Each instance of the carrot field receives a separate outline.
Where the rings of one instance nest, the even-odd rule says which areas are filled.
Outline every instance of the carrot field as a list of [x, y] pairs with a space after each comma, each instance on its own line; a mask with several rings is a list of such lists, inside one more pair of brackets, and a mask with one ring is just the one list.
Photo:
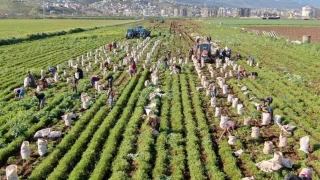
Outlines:
[[[281, 180], [288, 174], [296, 174], [304, 167], [312, 170], [314, 179], [320, 179], [320, 140], [319, 136], [320, 84], [318, 56], [320, 49], [318, 45], [308, 44], [297, 45], [278, 39], [246, 33], [237, 28], [190, 20], [174, 20], [163, 23], [144, 21], [100, 28], [4, 46], [0, 48], [1, 81], [0, 103], [2, 107], [0, 111], [0, 179], [6, 179], [6, 166], [16, 165], [18, 178], [35, 180], [44, 179], [57, 180], [72, 179], [76, 180], [131, 179], [141, 180], [148, 179], [188, 179], [239, 180], [245, 177], [252, 177], [258, 180], [270, 179]], [[197, 36], [203, 41], [209, 34], [212, 38], [213, 48], [232, 48], [232, 59], [238, 52], [243, 56], [242, 60], [229, 60], [221, 64], [207, 64], [203, 67], [199, 66], [195, 58], [188, 59], [188, 50], [194, 46]], [[255, 109], [254, 102], [262, 103], [252, 97], [264, 97], [273, 96], [272, 106], [275, 115], [281, 116], [281, 125], [289, 124], [297, 127], [292, 135], [285, 134], [288, 142], [285, 147], [279, 147], [280, 128], [275, 122], [265, 126], [261, 125], [262, 114]], [[50, 87], [40, 90], [48, 97], [44, 109], [37, 109], [37, 99], [33, 97], [34, 88], [27, 87], [25, 97], [19, 101], [14, 98], [13, 89], [24, 85], [24, 80], [27, 71], [31, 71], [37, 81], [41, 76], [41, 69], [52, 82]], [[292, 167], [269, 172], [260, 171], [256, 163], [273, 158], [275, 152], [282, 152], [284, 158], [291, 159]], [[98, 82], [105, 85], [108, 74], [114, 76], [115, 104], [113, 108], [108, 107], [108, 98], [105, 90], [90, 86], [90, 75], [99, 75], [104, 78]], [[39, 156], [38, 138], [34, 138], [35, 132], [46, 128], [62, 132], [61, 137], [53, 139], [46, 137], [41, 139], [46, 140], [46, 154]], [[140, 24], [153, 32], [150, 39], [125, 39], [126, 29]], [[223, 130], [221, 123], [225, 118], [236, 121], [239, 128], [231, 134], [237, 139], [234, 143], [229, 143], [228, 137], [219, 138]], [[156, 136], [146, 120], [142, 115], [147, 113], [146, 107], [150, 108], [154, 114], [160, 118], [159, 132]], [[84, 70], [84, 78], [79, 80], [77, 92], [73, 92], [69, 81], [75, 72], [72, 62]], [[170, 50], [173, 58], [168, 60], [170, 65], [175, 63], [182, 67], [181, 74], [175, 74], [163, 65], [163, 59]], [[235, 77], [240, 67], [259, 74], [256, 80], [245, 78], [240, 80]], [[128, 56], [133, 56], [137, 64], [137, 73], [130, 79], [127, 62]], [[305, 136], [310, 136], [309, 154], [299, 150], [299, 139]], [[218, 94], [214, 104], [212, 97], [207, 93], [205, 81], [216, 85]], [[21, 155], [21, 146], [25, 140], [29, 142], [30, 157], [23, 159]], [[84, 110], [81, 98], [81, 93], [87, 93], [90, 98], [88, 108]], [[52, 79], [47, 71], [49, 66], [58, 66], [58, 76]], [[71, 123], [68, 127], [61, 116], [68, 113], [76, 114]], [[272, 154], [263, 154], [265, 141], [272, 142]], [[252, 127], [259, 127], [260, 137], [252, 138]], [[247, 61], [249, 56], [255, 57], [255, 66], [250, 66]], [[117, 42], [117, 49], [110, 51], [108, 45], [112, 42]], [[102, 63], [107, 59], [111, 60], [107, 69], [102, 69]], [[244, 120], [250, 116], [252, 120], [251, 125], [244, 125]], [[242, 149], [243, 153], [237, 157], [234, 152]], [[178, 50], [182, 52], [183, 60], [179, 61]], [[238, 106], [244, 107], [239, 111]]]

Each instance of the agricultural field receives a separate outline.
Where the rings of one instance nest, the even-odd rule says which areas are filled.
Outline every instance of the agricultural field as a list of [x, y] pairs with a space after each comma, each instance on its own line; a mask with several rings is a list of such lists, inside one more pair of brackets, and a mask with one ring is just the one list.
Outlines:
[[232, 26], [320, 26], [320, 20], [311, 20], [293, 19], [289, 19], [269, 20], [265, 20], [258, 18], [207, 18], [203, 21], [213, 24], [218, 25], [218, 24], [223, 23], [223, 25]]
[[53, 32], [72, 29], [79, 28], [88, 28], [105, 26], [125, 23], [131, 20], [50, 20], [46, 19], [44, 20], [40, 19], [20, 20], [11, 19], [9, 20], [0, 20], [0, 39], [7, 39], [13, 37], [24, 37], [28, 34], [44, 33], [49, 32]]
[[[189, 20], [174, 21], [163, 23], [137, 22], [116, 26], [110, 26], [78, 33], [25, 42], [1, 47], [0, 102], [0, 179], [5, 179], [6, 169], [9, 165], [16, 165], [19, 178], [35, 180], [42, 179], [81, 179], [85, 180], [120, 179], [189, 179], [238, 180], [245, 177], [253, 177], [258, 180], [270, 179], [281, 180], [288, 174], [295, 174], [305, 167], [312, 169], [314, 179], [319, 179], [320, 171], [320, 141], [319, 137], [320, 81], [317, 71], [319, 67], [318, 56], [320, 49], [318, 45], [307, 44], [297, 45], [278, 39], [246, 33], [239, 28], [218, 25]], [[233, 53], [232, 60], [238, 52], [243, 56], [242, 60], [234, 60], [219, 64], [207, 64], [200, 68], [195, 58], [188, 59], [188, 52], [199, 36], [203, 42], [209, 34], [212, 38], [213, 48], [231, 48]], [[273, 96], [272, 106], [275, 115], [281, 115], [281, 125], [289, 124], [297, 127], [293, 134], [281, 134], [287, 138], [287, 146], [278, 148], [280, 132], [279, 126], [273, 123], [266, 126], [261, 125], [262, 114], [255, 109], [254, 102], [261, 103], [253, 97]], [[46, 77], [52, 81], [52, 85], [42, 90], [48, 99], [43, 109], [37, 109], [37, 99], [31, 97], [36, 90], [27, 86], [25, 97], [19, 101], [14, 98], [13, 89], [24, 85], [24, 79], [28, 70], [38, 81], [41, 75], [41, 68]], [[273, 158], [273, 152], [282, 152], [284, 158], [291, 158], [293, 166], [272, 172], [264, 172], [257, 168], [256, 163]], [[105, 85], [108, 74], [114, 76], [115, 102], [113, 109], [109, 107], [105, 89], [89, 86], [91, 74], [105, 77], [98, 82]], [[38, 138], [34, 138], [35, 132], [46, 128], [62, 132], [61, 137], [53, 139], [45, 138], [46, 154], [39, 156]], [[124, 39], [126, 29], [139, 24], [153, 31], [150, 39]], [[239, 126], [237, 133], [231, 132], [236, 139], [232, 144], [226, 136], [219, 140], [225, 119], [235, 120]], [[75, 72], [73, 64], [77, 64], [84, 72], [84, 79], [79, 79], [78, 92], [73, 92], [69, 81]], [[147, 113], [147, 109], [151, 109], [154, 114], [160, 118], [158, 133], [152, 130], [147, 120], [142, 115]], [[170, 49], [173, 59], [168, 60], [170, 65], [175, 63], [181, 65], [181, 74], [172, 73], [171, 68], [165, 68], [162, 60]], [[239, 81], [236, 76], [239, 67], [259, 73], [257, 80], [245, 78]], [[127, 60], [129, 54], [135, 57], [137, 64], [137, 73], [130, 79]], [[309, 154], [299, 150], [299, 139], [308, 135], [310, 139]], [[22, 160], [20, 149], [24, 141], [29, 141], [30, 157]], [[211, 83], [216, 86], [218, 95], [214, 100], [207, 91], [204, 83]], [[52, 79], [47, 71], [49, 66], [57, 66], [59, 75]], [[263, 154], [264, 144], [267, 140], [273, 144], [270, 154]], [[83, 108], [81, 93], [87, 93], [90, 98], [87, 108]], [[70, 125], [61, 116], [68, 113], [76, 114]], [[254, 57], [259, 66], [250, 66], [247, 61], [249, 56]], [[118, 49], [110, 51], [107, 45], [111, 42], [117, 42]], [[252, 137], [252, 127], [259, 128], [260, 137]], [[103, 69], [101, 65], [107, 58], [111, 60], [107, 69]], [[179, 61], [178, 50], [182, 52], [183, 59]], [[233, 153], [241, 149], [243, 153], [237, 156]], [[243, 125], [248, 118], [252, 120], [250, 124]]]
[[311, 37], [311, 43], [320, 43], [320, 26], [316, 27], [299, 27], [279, 26], [248, 26], [244, 28], [246, 28], [252, 30], [256, 30], [261, 31], [259, 32], [265, 31], [269, 32], [274, 31], [278, 37], [282, 37], [291, 41], [293, 40], [297, 40], [302, 41], [303, 34], [304, 35], [310, 35]]

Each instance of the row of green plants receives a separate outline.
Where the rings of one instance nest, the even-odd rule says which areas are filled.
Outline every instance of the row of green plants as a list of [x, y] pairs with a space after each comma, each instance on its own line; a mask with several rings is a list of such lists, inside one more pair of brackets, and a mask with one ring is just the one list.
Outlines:
[[201, 138], [201, 143], [204, 153], [205, 151], [206, 157], [206, 162], [205, 167], [207, 172], [207, 176], [211, 179], [221, 179], [225, 177], [225, 175], [221, 170], [218, 163], [220, 160], [217, 155], [215, 151], [217, 144], [214, 143], [211, 136], [210, 131], [210, 127], [208, 124], [208, 120], [207, 120], [202, 108], [202, 103], [200, 95], [197, 91], [196, 88], [196, 84], [194, 78], [195, 78], [189, 68], [187, 71], [187, 73], [189, 81], [189, 86], [193, 95], [191, 96], [194, 109], [195, 109], [195, 118], [198, 122], [198, 126], [199, 134]]
[[[138, 139], [137, 145], [137, 149], [136, 151], [137, 157], [133, 159], [133, 161], [132, 165], [136, 166], [133, 173], [132, 178], [133, 179], [137, 180], [144, 179], [150, 179], [151, 172], [152, 172], [154, 156], [154, 152], [153, 152], [155, 144], [155, 138], [153, 135], [152, 129], [147, 125], [147, 121], [145, 121], [142, 125], [140, 132], [141, 132]], [[156, 106], [154, 109], [154, 114], [158, 116], [159, 116], [158, 110], [161, 103], [160, 97], [156, 96], [156, 98], [150, 102], [156, 104]]]
[[[148, 78], [149, 72], [146, 70], [142, 72], [141, 77], [134, 77], [140, 80], [135, 83], [135, 88], [130, 97], [129, 101], [123, 107], [119, 107], [123, 112], [111, 130], [110, 128], [110, 133], [104, 142], [101, 143], [102, 149], [98, 151], [99, 153], [96, 154], [96, 163], [89, 166], [91, 168], [82, 167], [78, 172], [87, 170], [87, 171], [91, 169], [90, 179], [105, 179], [106, 175], [111, 169], [112, 159], [115, 155], [117, 149], [119, 145], [119, 140], [121, 140], [122, 134], [128, 122], [127, 122], [130, 117], [137, 102], [142, 89], [144, 85], [144, 81]], [[75, 175], [78, 177], [79, 174], [75, 172], [70, 175], [72, 180], [73, 179], [71, 175]], [[83, 176], [79, 179], [82, 179], [89, 176]], [[105, 128], [101, 130], [105, 131]]]
[[66, 92], [57, 96], [63, 96], [64, 101], [63, 99], [62, 103], [61, 100], [58, 106], [54, 105], [51, 111], [49, 116], [40, 117], [38, 121], [34, 124], [29, 126], [25, 129], [24, 128], [25, 132], [21, 132], [13, 135], [16, 136], [6, 147], [1, 149], [0, 152], [0, 163], [3, 164], [11, 154], [15, 153], [15, 150], [19, 148], [22, 142], [26, 139], [28, 139], [33, 136], [36, 131], [41, 128], [46, 126], [53, 122], [56, 118], [57, 117], [64, 114], [68, 109], [72, 108], [74, 96], [71, 94]]
[[17, 44], [18, 43], [24, 42], [37, 40], [47, 38], [58, 36], [68, 35], [69, 34], [80, 33], [86, 31], [94, 30], [104, 28], [111, 26], [117, 26], [127, 24], [132, 24], [132, 22], [124, 22], [126, 23], [122, 23], [115, 25], [110, 25], [97, 27], [83, 28], [75, 28], [67, 30], [58, 31], [54, 32], [47, 32], [31, 34], [27, 34], [27, 36], [25, 37], [13, 37], [6, 39], [0, 39], [0, 46]]
[[[59, 64], [68, 60], [73, 59], [81, 55], [86, 51], [94, 50], [99, 47], [104, 43], [112, 41], [117, 37], [121, 37], [122, 33], [118, 31], [119, 27], [110, 27], [92, 31], [89, 33], [83, 32], [76, 35], [69, 35], [36, 41], [4, 47], [1, 50], [5, 55], [0, 63], [3, 68], [0, 78], [3, 85], [6, 90], [1, 93], [0, 99], [5, 101], [11, 99], [12, 89], [20, 86], [27, 71], [30, 70], [31, 72], [38, 71], [42, 68], [46, 70], [48, 65]], [[94, 38], [89, 35], [99, 34], [100, 38]], [[101, 34], [107, 31], [111, 32], [107, 34]], [[81, 37], [88, 37], [89, 38], [78, 38]], [[19, 52], [15, 51], [19, 48]], [[62, 40], [65, 43], [61, 43]]]
[[[104, 113], [97, 113], [100, 109], [107, 110], [102, 106], [106, 106], [107, 99], [105, 95], [101, 94], [92, 107], [88, 110], [86, 112], [77, 122], [63, 139], [61, 142], [50, 155], [43, 160], [32, 172], [29, 179], [40, 179], [48, 176], [52, 171], [58, 164], [61, 158], [67, 153], [74, 149], [78, 150], [77, 148], [77, 144], [83, 144], [85, 145], [84, 141], [91, 138], [92, 133], [86, 134], [85, 132], [92, 130], [92, 126], [96, 127], [96, 121], [101, 121], [100, 118], [104, 119]], [[124, 90], [128, 88], [127, 85], [129, 81], [124, 83], [124, 85], [116, 92], [116, 96], [122, 94]], [[77, 151], [69, 156], [73, 157], [79, 155]], [[114, 75], [115, 80], [121, 75], [118, 73]], [[70, 150], [70, 145], [72, 146]], [[95, 128], [93, 132], [96, 130]], [[66, 163], [67, 164], [70, 162]]]
[[143, 90], [142, 91], [134, 111], [127, 125], [123, 134], [123, 139], [119, 147], [118, 153], [117, 154], [112, 163], [112, 174], [110, 178], [111, 179], [125, 179], [129, 178], [127, 173], [130, 169], [129, 154], [133, 151], [134, 147], [133, 145], [137, 143], [138, 137], [138, 131], [140, 127], [143, 122], [141, 115], [144, 114], [144, 106], [147, 104], [149, 95], [152, 91], [152, 88], [147, 88]]
[[185, 122], [186, 130], [186, 146], [187, 158], [188, 166], [190, 174], [190, 178], [193, 179], [199, 178], [200, 179], [204, 179], [204, 169], [201, 160], [200, 150], [201, 146], [200, 147], [201, 142], [198, 136], [199, 136], [197, 129], [197, 124], [196, 120], [193, 116], [193, 111], [190, 99], [189, 98], [190, 94], [187, 92], [189, 92], [188, 88], [189, 88], [186, 78], [186, 74], [181, 74], [180, 77], [181, 92], [182, 96], [183, 113]]
[[153, 179], [160, 179], [161, 177], [165, 177], [168, 173], [168, 168], [167, 164], [169, 160], [169, 156], [168, 154], [169, 152], [167, 148], [168, 144], [167, 141], [169, 136], [170, 130], [170, 121], [171, 112], [170, 114], [172, 100], [171, 102], [172, 97], [171, 94], [172, 80], [172, 76], [167, 73], [164, 74], [164, 79], [163, 86], [159, 86], [166, 92], [166, 96], [162, 97], [161, 102], [161, 111], [160, 120], [161, 118], [160, 125], [160, 133], [158, 137], [157, 138], [156, 147], [155, 149], [157, 153], [155, 164], [152, 175]]
[[171, 116], [170, 120], [171, 122], [171, 132], [169, 135], [169, 143], [168, 141], [170, 152], [169, 150], [170, 166], [171, 177], [174, 179], [184, 179], [186, 170], [185, 146], [184, 125], [183, 121], [184, 117], [182, 111], [182, 102], [180, 86], [180, 82], [178, 76], [173, 76], [172, 81], [172, 87]]

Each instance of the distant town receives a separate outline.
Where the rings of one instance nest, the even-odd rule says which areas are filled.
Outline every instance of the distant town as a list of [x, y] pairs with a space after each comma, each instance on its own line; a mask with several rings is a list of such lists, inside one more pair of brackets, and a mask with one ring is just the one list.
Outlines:
[[109, 16], [148, 17], [220, 17], [267, 18], [276, 18], [311, 19], [320, 18], [320, 10], [312, 6], [307, 6], [297, 9], [279, 9], [261, 8], [257, 9], [251, 8], [238, 8], [218, 7], [185, 3], [167, 0], [160, 0], [155, 3], [153, 1], [139, 0], [135, 0], [131, 1], [127, 0], [118, 1], [114, 0], [106, 0], [84, 5], [80, 3], [67, 0], [56, 0], [46, 1], [37, 1], [39, 7], [43, 7], [44, 14], [51, 16], [58, 16], [62, 15], [60, 11], [56, 11], [55, 9], [63, 7], [62, 8], [76, 10], [71, 14], [65, 14], [63, 15], [80, 16], [84, 14], [82, 13], [104, 16]]

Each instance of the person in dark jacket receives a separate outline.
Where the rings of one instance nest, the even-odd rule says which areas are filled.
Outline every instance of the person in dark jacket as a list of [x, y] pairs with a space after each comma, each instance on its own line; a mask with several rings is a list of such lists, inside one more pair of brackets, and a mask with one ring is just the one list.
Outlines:
[[112, 75], [109, 75], [106, 79], [108, 82], [109, 88], [112, 88], [113, 82], [114, 79]]
[[44, 107], [45, 103], [46, 97], [44, 93], [39, 93], [35, 92], [34, 95], [39, 101], [38, 104], [38, 108], [41, 109]]
[[79, 79], [83, 79], [83, 70], [79, 68], [77, 68], [76, 72], [80, 73], [79, 74]]

